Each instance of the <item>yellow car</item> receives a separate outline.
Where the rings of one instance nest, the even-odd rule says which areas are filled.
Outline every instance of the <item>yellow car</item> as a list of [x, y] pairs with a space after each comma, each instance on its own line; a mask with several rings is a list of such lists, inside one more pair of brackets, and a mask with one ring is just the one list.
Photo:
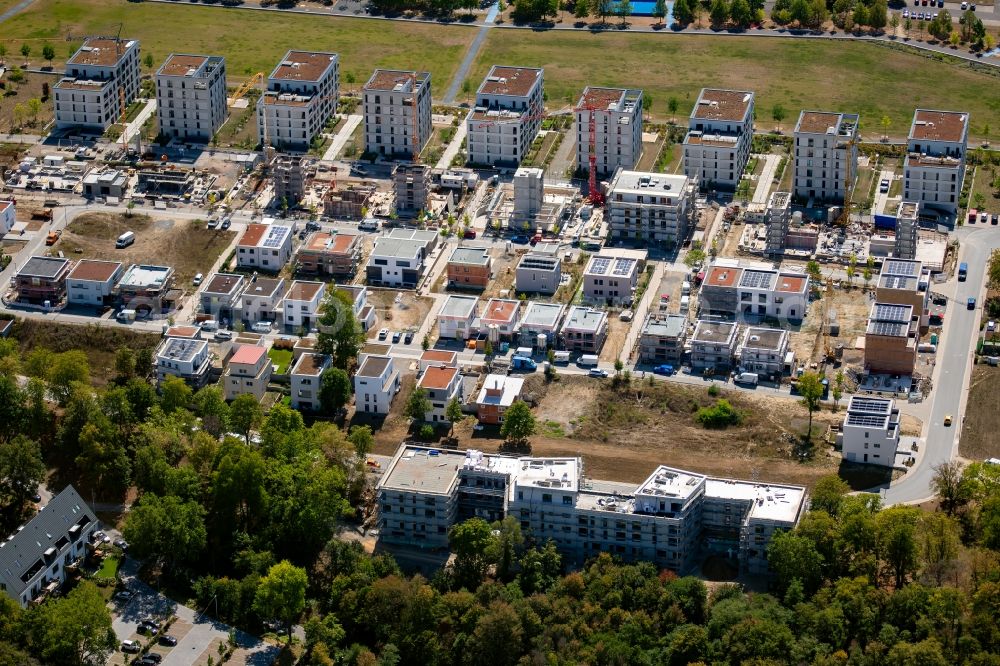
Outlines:
[[952, 415], [949, 414], [944, 417], [944, 426], [948, 427], [952, 425]]

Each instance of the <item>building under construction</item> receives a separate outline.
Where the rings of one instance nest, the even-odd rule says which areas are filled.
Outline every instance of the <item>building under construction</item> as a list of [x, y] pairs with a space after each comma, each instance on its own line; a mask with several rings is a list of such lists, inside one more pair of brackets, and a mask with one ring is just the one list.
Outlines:
[[302, 158], [295, 155], [277, 155], [272, 162], [272, 176], [274, 187], [274, 196], [277, 201], [285, 201], [290, 208], [296, 205], [304, 198], [306, 192], [308, 173]]
[[328, 217], [346, 219], [362, 219], [364, 210], [371, 210], [376, 189], [374, 185], [357, 183], [349, 185], [341, 189], [336, 189], [336, 184], [332, 185], [323, 198], [324, 215]]
[[412, 217], [428, 209], [428, 198], [431, 173], [431, 168], [427, 165], [404, 163], [397, 166], [393, 173], [393, 180], [396, 204], [395, 209], [398, 216], [403, 217]]

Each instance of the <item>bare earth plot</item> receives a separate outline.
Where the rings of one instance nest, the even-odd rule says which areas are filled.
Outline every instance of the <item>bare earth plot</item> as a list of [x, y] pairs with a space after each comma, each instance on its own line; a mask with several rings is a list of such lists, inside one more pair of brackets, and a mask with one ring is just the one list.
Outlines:
[[959, 447], [959, 455], [974, 461], [992, 457], [1000, 457], [1000, 439], [997, 435], [1000, 430], [1000, 410], [995, 409], [997, 392], [1000, 388], [1000, 368], [983, 365], [978, 365], [973, 368], [968, 404], [962, 429]]
[[412, 292], [400, 291], [389, 289], [369, 289], [369, 301], [376, 309], [377, 323], [369, 329], [369, 338], [375, 338], [380, 327], [385, 327], [391, 330], [402, 330], [410, 328], [418, 329], [429, 313], [433, 300], [427, 297], [417, 296]]

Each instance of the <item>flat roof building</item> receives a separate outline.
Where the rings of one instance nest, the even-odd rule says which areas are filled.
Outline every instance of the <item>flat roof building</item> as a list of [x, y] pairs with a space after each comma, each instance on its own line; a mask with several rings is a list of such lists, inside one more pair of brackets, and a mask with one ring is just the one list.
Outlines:
[[857, 152], [859, 116], [854, 114], [814, 111], [802, 111], [795, 128], [793, 141], [794, 177], [793, 194], [804, 202], [835, 202], [842, 205], [844, 201], [846, 183], [854, 183], [857, 172]]
[[754, 373], [775, 379], [780, 378], [785, 371], [793, 365], [789, 356], [789, 335], [787, 330], [754, 326], [749, 326], [745, 331], [736, 353], [739, 365], [743, 372]]
[[515, 336], [520, 345], [532, 347], [542, 350], [556, 347], [558, 343], [558, 334], [566, 309], [565, 305], [558, 303], [547, 303], [535, 301], [529, 301], [523, 316], [520, 321]]
[[608, 326], [608, 317], [605, 311], [583, 306], [571, 306], [560, 331], [560, 337], [564, 350], [580, 352], [582, 354], [598, 354], [602, 349], [607, 336]]
[[89, 37], [65, 64], [64, 76], [53, 86], [56, 127], [62, 129], [76, 126], [102, 132], [121, 118], [122, 91], [125, 105], [130, 104], [136, 98], [140, 84], [140, 45], [138, 40], [121, 39], [109, 37]]
[[299, 248], [297, 255], [297, 266], [299, 271], [305, 274], [353, 277], [359, 264], [364, 244], [362, 234], [335, 233], [316, 231], [311, 234]]
[[695, 200], [698, 189], [697, 177], [625, 170], [621, 169], [616, 172], [608, 187], [606, 210], [610, 236], [615, 239], [647, 246], [674, 247], [684, 242], [696, 224], [696, 213]]
[[544, 107], [543, 96], [543, 70], [539, 68], [513, 67], [494, 65], [478, 89], [475, 104], [466, 119], [468, 155], [468, 162], [475, 165], [512, 167], [519, 165], [526, 155], [539, 130]]
[[68, 275], [66, 281], [67, 298], [70, 305], [87, 305], [99, 308], [112, 305], [115, 287], [123, 272], [123, 266], [121, 262], [117, 262], [83, 259], [78, 262]]
[[725, 322], [700, 320], [696, 323], [694, 332], [691, 338], [691, 362], [692, 370], [701, 372], [706, 371], [716, 374], [727, 372], [732, 368], [737, 346], [739, 327], [735, 322]]
[[268, 77], [266, 91], [257, 101], [257, 113], [258, 135], [262, 145], [270, 145], [282, 150], [306, 151], [335, 112], [339, 93], [339, 54], [333, 53], [289, 50]]
[[923, 211], [943, 213], [946, 219], [953, 223], [964, 179], [968, 136], [969, 114], [964, 112], [916, 109], [907, 140], [907, 154], [904, 160], [904, 177], [903, 200], [917, 203]]
[[432, 112], [431, 75], [427, 72], [376, 69], [365, 85], [362, 92], [362, 107], [364, 123], [365, 152], [392, 157], [404, 156], [410, 159], [416, 159], [431, 136], [432, 130]]
[[701, 91], [689, 118], [689, 130], [683, 143], [683, 157], [684, 173], [692, 179], [696, 179], [702, 189], [709, 190], [721, 189], [734, 190], [741, 179], [749, 158], [753, 132], [754, 93], [749, 91], [706, 89]]
[[912, 375], [917, 356], [917, 317], [911, 305], [890, 304], [875, 302], [871, 308], [865, 336], [865, 348], [864, 361], [867, 371], [873, 374]]
[[561, 282], [561, 260], [558, 253], [559, 247], [557, 243], [537, 243], [534, 248], [522, 256], [518, 263], [515, 274], [515, 290], [520, 293], [530, 293], [553, 294], [558, 290]]
[[15, 272], [15, 284], [18, 302], [53, 307], [60, 305], [66, 296], [66, 281], [73, 264], [66, 259], [56, 257], [32, 256]]
[[683, 358], [688, 329], [687, 317], [679, 314], [656, 315], [650, 312], [644, 321], [639, 340], [639, 359], [640, 363], [657, 364], [666, 363], [679, 364]]
[[447, 282], [449, 288], [460, 288], [481, 290], [486, 288], [490, 280], [492, 271], [492, 260], [488, 248], [470, 247], [459, 246], [455, 248], [450, 257], [447, 266]]
[[639, 89], [623, 89], [594, 87], [588, 86], [583, 92], [575, 107], [576, 133], [576, 169], [589, 172], [591, 117], [594, 121], [596, 170], [599, 177], [612, 175], [618, 168], [631, 169], [635, 167], [642, 152], [642, 107], [643, 91]]
[[631, 303], [637, 286], [640, 269], [640, 262], [634, 258], [601, 253], [590, 258], [583, 274], [583, 300], [587, 303], [614, 305]]
[[841, 442], [844, 459], [851, 462], [893, 466], [900, 438], [900, 416], [894, 400], [871, 396], [855, 395], [851, 397], [842, 427]]
[[170, 55], [156, 73], [157, 116], [160, 135], [185, 141], [210, 142], [228, 117], [225, 58], [220, 56], [176, 54]]

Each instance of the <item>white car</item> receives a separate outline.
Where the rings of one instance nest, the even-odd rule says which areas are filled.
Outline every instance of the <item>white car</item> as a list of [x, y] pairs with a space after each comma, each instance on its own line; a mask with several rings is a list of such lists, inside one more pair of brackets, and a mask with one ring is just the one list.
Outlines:
[[194, 276], [193, 280], [193, 284], [194, 286], [198, 286], [202, 283], [203, 279], [203, 274], [199, 272]]
[[128, 653], [136, 653], [140, 651], [141, 647], [139, 643], [135, 640], [127, 639], [122, 641], [121, 646], [121, 651]]
[[988, 332], [992, 332], [996, 330], [996, 321], [990, 319], [987, 323], [986, 329]]
[[271, 332], [271, 323], [267, 321], [260, 321], [253, 324], [252, 328], [253, 332], [265, 334]]
[[598, 378], [604, 378], [608, 377], [608, 371], [603, 369], [597, 368], [593, 368], [588, 371], [588, 376]]
[[232, 339], [232, 333], [229, 331], [222, 330], [218, 331], [214, 334], [214, 339], [217, 341], [227, 341]]
[[378, 340], [382, 341], [386, 340], [389, 334], [389, 328], [381, 328], [378, 333]]

